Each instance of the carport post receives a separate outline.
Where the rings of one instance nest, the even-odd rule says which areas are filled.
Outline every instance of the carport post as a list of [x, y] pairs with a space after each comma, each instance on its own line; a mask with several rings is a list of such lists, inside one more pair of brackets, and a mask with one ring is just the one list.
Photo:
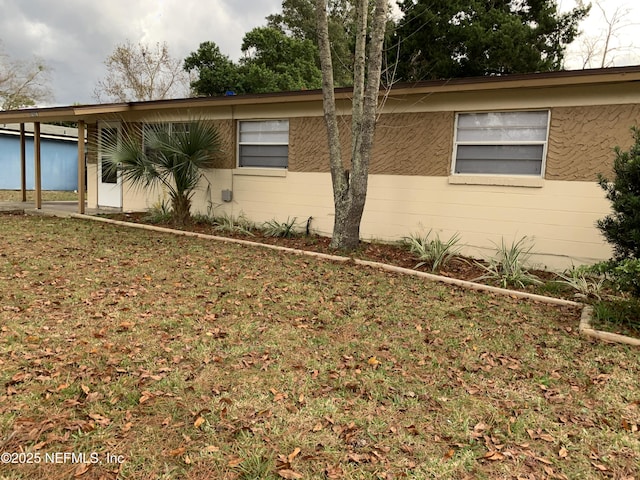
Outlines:
[[78, 214], [85, 214], [85, 140], [85, 122], [81, 120], [77, 123], [78, 135]]
[[40, 128], [40, 123], [35, 121], [34, 126], [34, 153], [35, 187], [35, 209], [42, 209], [41, 175], [41, 161]]
[[20, 154], [21, 176], [21, 194], [22, 202], [26, 202], [26, 142], [25, 127], [24, 123], [20, 123]]

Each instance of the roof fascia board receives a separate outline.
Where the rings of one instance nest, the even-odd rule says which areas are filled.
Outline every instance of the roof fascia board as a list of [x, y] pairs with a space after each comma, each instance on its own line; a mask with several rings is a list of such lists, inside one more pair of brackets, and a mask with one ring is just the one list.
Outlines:
[[[125, 117], [129, 114], [155, 112], [160, 113], [170, 110], [193, 110], [250, 105], [263, 105], [322, 101], [322, 92], [318, 90], [254, 95], [161, 100], [138, 102], [25, 109], [21, 110], [0, 112], [0, 123], [22, 123], [88, 120], [95, 120], [109, 115]], [[398, 85], [390, 91], [381, 90], [381, 96], [390, 94], [394, 96], [437, 93], [480, 91], [523, 88], [550, 88], [560, 86], [592, 85], [640, 82], [640, 66], [591, 70], [569, 71], [517, 75], [501, 77], [480, 77], [456, 79], [445, 81], [432, 81], [411, 85]], [[352, 99], [352, 88], [338, 88], [335, 93], [336, 100], [343, 101]]]

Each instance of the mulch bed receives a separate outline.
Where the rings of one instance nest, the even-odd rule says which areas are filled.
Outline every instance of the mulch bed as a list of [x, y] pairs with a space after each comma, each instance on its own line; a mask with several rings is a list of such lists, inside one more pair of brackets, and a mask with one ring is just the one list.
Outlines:
[[[200, 233], [245, 240], [334, 255], [344, 255], [339, 251], [330, 247], [330, 238], [313, 234], [308, 236], [302, 235], [289, 238], [275, 237], [268, 236], [258, 229], [252, 230], [253, 236], [240, 233], [221, 231], [208, 224], [194, 222], [182, 228], [178, 227], [171, 223], [153, 223], [153, 225], [168, 228], [176, 228]], [[397, 266], [410, 269], [414, 269], [419, 262], [407, 249], [396, 244], [375, 242], [362, 242], [358, 250], [344, 254], [345, 256]], [[472, 258], [460, 256], [451, 261], [445, 268], [435, 273], [444, 276], [473, 282], [486, 273], [480, 265], [483, 261]], [[112, 219], [137, 223], [149, 224], [148, 215], [143, 212], [111, 214], [105, 216]], [[558, 278], [552, 272], [532, 270], [532, 273], [539, 277], [542, 281]], [[421, 266], [416, 270], [431, 272], [427, 266]]]

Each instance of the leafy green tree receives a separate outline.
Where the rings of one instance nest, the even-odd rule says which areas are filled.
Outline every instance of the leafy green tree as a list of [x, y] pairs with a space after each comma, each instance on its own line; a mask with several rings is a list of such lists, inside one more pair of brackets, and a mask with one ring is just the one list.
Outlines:
[[249, 93], [263, 93], [277, 91], [285, 91], [321, 88], [321, 72], [315, 62], [317, 48], [311, 41], [290, 37], [278, 29], [267, 27], [258, 27], [247, 33], [243, 39], [242, 50], [246, 55], [240, 62], [240, 72], [242, 91]]
[[109, 159], [109, 173], [120, 171], [124, 181], [130, 182], [133, 187], [148, 188], [163, 185], [167, 190], [171, 201], [173, 221], [177, 225], [185, 225], [190, 218], [191, 200], [200, 180], [203, 176], [202, 169], [213, 167], [214, 155], [220, 151], [220, 139], [218, 131], [210, 122], [194, 120], [182, 126], [183, 128], [171, 130], [168, 124], [151, 124], [142, 129], [135, 129], [125, 134], [123, 139], [116, 144], [107, 145], [105, 149]]
[[400, 0], [398, 4], [404, 15], [396, 31], [398, 75], [402, 80], [412, 81], [473, 76], [509, 74], [559, 70], [562, 66], [566, 46], [573, 41], [578, 32], [578, 24], [588, 13], [590, 6], [577, 8], [567, 13], [560, 14], [555, 0]]
[[200, 44], [198, 50], [192, 53], [185, 59], [183, 67], [188, 73], [195, 72], [198, 78], [191, 82], [192, 91], [197, 95], [212, 96], [224, 95], [229, 90], [237, 90], [239, 83], [239, 75], [238, 68], [228, 56], [222, 54], [218, 46], [213, 41], [208, 41]]
[[[351, 86], [353, 81], [353, 52], [355, 44], [355, 8], [353, 0], [329, 0], [327, 10], [327, 20], [332, 52], [335, 59], [333, 66], [333, 71], [335, 86]], [[315, 44], [318, 39], [318, 32], [315, 17], [315, 0], [282, 0], [282, 13], [267, 16], [268, 27], [276, 28], [286, 33], [291, 37], [303, 40], [308, 40]], [[320, 60], [317, 52], [315, 54], [316, 64], [320, 67]]]
[[244, 56], [237, 65], [221, 52], [214, 42], [203, 42], [197, 51], [192, 53], [185, 59], [184, 67], [188, 72], [195, 71], [199, 77], [190, 84], [195, 94], [212, 96], [223, 95], [229, 90], [239, 93], [262, 93], [321, 88], [321, 72], [316, 63], [317, 48], [311, 41], [288, 36], [278, 28], [258, 27], [245, 34], [242, 46]]

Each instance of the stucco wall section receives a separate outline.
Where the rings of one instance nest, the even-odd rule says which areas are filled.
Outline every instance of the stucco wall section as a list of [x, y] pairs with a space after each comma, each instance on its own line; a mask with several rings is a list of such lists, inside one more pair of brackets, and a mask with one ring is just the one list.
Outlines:
[[219, 132], [221, 145], [220, 146], [221, 152], [215, 156], [214, 163], [214, 168], [225, 169], [235, 168], [236, 164], [236, 134], [234, 126], [235, 122], [232, 120], [215, 120], [211, 122], [215, 125]]
[[545, 179], [554, 180], [585, 181], [596, 181], [598, 173], [610, 175], [614, 157], [613, 148], [619, 146], [626, 151], [632, 144], [630, 127], [640, 122], [640, 105], [617, 105], [561, 107], [552, 108]]
[[91, 123], [86, 125], [87, 133], [87, 164], [97, 164], [98, 142], [98, 133], [97, 124], [93, 123], [92, 125]]
[[383, 115], [378, 122], [374, 146], [374, 152], [370, 166], [370, 174], [396, 175], [445, 176], [449, 174], [453, 137], [453, 129], [454, 116], [453, 112], [427, 112], [417, 113]]
[[[370, 174], [441, 176], [448, 176], [452, 147], [454, 114], [450, 112], [428, 112], [424, 113], [391, 114], [381, 115], [377, 125], [373, 154], [370, 164]], [[329, 157], [325, 124], [323, 117], [290, 118], [289, 157], [289, 171], [298, 172], [329, 172]], [[342, 153], [346, 163], [350, 158], [350, 139], [351, 117], [339, 117]]]

